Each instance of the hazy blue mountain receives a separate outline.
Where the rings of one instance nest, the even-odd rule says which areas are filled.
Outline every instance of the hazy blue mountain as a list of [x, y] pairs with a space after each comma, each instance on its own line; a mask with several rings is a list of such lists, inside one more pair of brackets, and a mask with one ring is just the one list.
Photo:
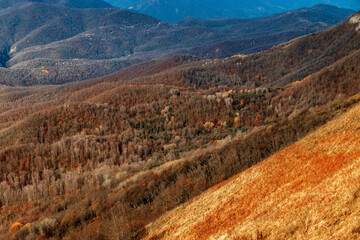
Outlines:
[[130, 9], [153, 16], [161, 20], [171, 22], [176, 22], [186, 17], [193, 17], [206, 19], [235, 17], [236, 18], [248, 18], [266, 16], [285, 11], [297, 9], [303, 7], [309, 7], [320, 3], [333, 5], [343, 8], [348, 8], [356, 10], [360, 9], [360, 0], [349, 0], [345, 1], [339, 0], [311, 0], [303, 1], [265, 0], [253, 0], [251, 1], [245, 0], [165, 0], [105, 0], [115, 6]]
[[27, 3], [36, 3], [53, 4], [60, 5], [73, 8], [112, 8], [112, 5], [102, 0], [0, 0], [0, 9], [5, 9], [9, 7], [14, 7], [19, 6], [19, 7]]

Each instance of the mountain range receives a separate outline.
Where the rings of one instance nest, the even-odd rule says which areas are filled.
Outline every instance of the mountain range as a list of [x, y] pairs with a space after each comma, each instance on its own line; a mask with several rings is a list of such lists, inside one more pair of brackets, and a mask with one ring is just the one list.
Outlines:
[[236, 0], [237, 1], [229, 0], [218, 1], [216, 0], [202, 0], [198, 1], [182, 0], [128, 0], [124, 1], [120, 0], [106, 0], [111, 4], [118, 7], [125, 8], [153, 16], [163, 21], [176, 22], [187, 17], [193, 17], [205, 19], [222, 18], [250, 18], [270, 15], [286, 11], [294, 10], [300, 8], [313, 6], [317, 4], [330, 4], [335, 6], [357, 10], [360, 9], [360, 5], [359, 1], [355, 0], [342, 1], [336, 0], [321, 0], [299, 1], [288, 1], [278, 0], [274, 1], [256, 0], [252, 1]]
[[177, 24], [162, 22], [153, 17], [123, 9], [112, 8], [107, 4], [101, 1], [67, 1], [49, 2], [29, 1], [25, 0], [20, 2], [3, 0], [0, 23], [0, 83], [10, 85], [56, 84], [104, 76], [139, 62], [176, 54], [191, 54], [203, 58], [218, 58], [227, 57], [237, 54], [248, 54], [270, 48], [275, 45], [297, 37], [319, 31], [338, 23], [355, 13], [351, 10], [341, 9], [326, 5], [319, 5], [312, 7], [261, 18], [247, 19], [205, 20], [190, 18], [185, 19]]
[[[322, 4], [255, 18], [204, 19], [191, 16], [172, 24], [133, 10], [115, 8], [101, 0], [58, 0], [52, 1], [0, 0], [0, 239], [19, 240], [146, 240], [275, 239], [360, 239], [360, 150], [360, 12]], [[242, 2], [250, 9], [265, 5], [269, 13], [294, 6], [296, 2], [273, 1], [271, 8], [268, 1]], [[223, 1], [224, 6], [231, 6], [235, 11], [237, 2]], [[195, 9], [200, 1], [183, 1]], [[212, 1], [217, 10], [223, 9], [218, 2]], [[160, 1], [145, 2], [151, 4], [165, 3]]]
[[22, 4], [39, 3], [54, 5], [59, 5], [74, 8], [112, 8], [113, 6], [106, 2], [101, 0], [1, 0], [0, 3], [0, 9], [5, 9], [11, 7], [22, 5]]
[[[358, 115], [360, 100], [360, 11], [339, 24], [318, 32], [302, 36], [264, 51], [246, 55], [241, 54], [219, 59], [202, 59], [192, 55], [180, 54], [141, 62], [104, 77], [55, 85], [15, 86], [0, 86], [0, 237], [4, 239], [227, 239], [329, 239], [333, 238], [356, 239], [360, 236], [358, 217], [359, 205], [359, 120]], [[220, 24], [196, 19], [185, 24], [206, 25], [213, 28]]]

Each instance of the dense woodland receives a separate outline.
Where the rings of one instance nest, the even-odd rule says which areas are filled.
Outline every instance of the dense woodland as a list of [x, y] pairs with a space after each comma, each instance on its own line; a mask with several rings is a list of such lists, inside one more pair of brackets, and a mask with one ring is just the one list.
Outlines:
[[[338, 26], [329, 29], [325, 31], [299, 38], [264, 51], [263, 52], [247, 55], [235, 55], [231, 57], [223, 59], [217, 59], [181, 65], [169, 71], [164, 71], [155, 75], [131, 79], [131, 83], [146, 83], [150, 82], [183, 86], [184, 84], [196, 88], [208, 88], [214, 86], [224, 85], [233, 86], [245, 86], [249, 88], [285, 86], [290, 83], [300, 81], [309, 76], [353, 53], [360, 48], [360, 35], [355, 31], [356, 25], [345, 22]], [[118, 81], [123, 81], [123, 74], [112, 76]]]
[[[188, 201], [215, 185], [256, 164], [272, 154], [296, 141], [323, 124], [346, 111], [359, 101], [360, 79], [360, 57], [359, 46], [355, 45], [358, 35], [353, 25], [345, 24], [338, 27], [258, 54], [243, 56], [209, 62], [186, 56], [181, 56], [143, 63], [108, 77], [58, 86], [16, 87], [1, 87], [0, 96], [0, 235], [8, 239], [138, 239], [146, 235], [144, 226], [167, 211]], [[277, 75], [283, 67], [288, 73], [297, 70], [301, 72], [283, 79]], [[242, 71], [262, 72], [261, 77], [248, 75], [248, 80]], [[331, 35], [332, 43], [324, 49], [322, 41]], [[287, 66], [289, 56], [298, 56], [295, 64]], [[302, 46], [312, 41], [311, 52]], [[338, 54], [336, 59], [329, 59], [334, 53]], [[313, 60], [320, 65], [313, 66]], [[272, 61], [275, 55], [278, 61]], [[344, 41], [342, 45], [336, 43]]]

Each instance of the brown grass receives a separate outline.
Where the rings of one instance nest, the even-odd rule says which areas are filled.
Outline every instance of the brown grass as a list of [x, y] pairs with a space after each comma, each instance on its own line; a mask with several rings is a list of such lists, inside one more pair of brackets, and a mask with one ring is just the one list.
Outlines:
[[[360, 219], [360, 208], [358, 195], [360, 184], [360, 119], [358, 115], [359, 105], [343, 116], [331, 122], [314, 133], [271, 157], [265, 161], [229, 180], [220, 187], [214, 187], [184, 207], [179, 207], [148, 226], [148, 239], [156, 235], [160, 239], [308, 239], [355, 239], [359, 237]], [[171, 227], [176, 224], [176, 228]]]

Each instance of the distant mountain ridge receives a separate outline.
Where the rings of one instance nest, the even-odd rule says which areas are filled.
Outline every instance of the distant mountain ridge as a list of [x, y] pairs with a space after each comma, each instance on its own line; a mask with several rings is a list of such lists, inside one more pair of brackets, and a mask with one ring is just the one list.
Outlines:
[[16, 6], [27, 3], [38, 3], [51, 4], [60, 5], [73, 8], [112, 8], [113, 6], [106, 2], [102, 0], [0, 0], [0, 10], [3, 9], [10, 7]]
[[[211, 21], [191, 20], [187, 19], [177, 24], [170, 24], [146, 15], [122, 9], [112, 8], [85, 8], [66, 7], [70, 3], [87, 3], [77, 0], [59, 1], [54, 4], [25, 1], [20, 4], [14, 5], [14, 1], [3, 1], [11, 6], [1, 10], [0, 29], [0, 83], [11, 85], [58, 84], [71, 81], [75, 81], [98, 77], [115, 72], [136, 63], [175, 54], [190, 54], [205, 58], [217, 58], [228, 57], [238, 53], [247, 54], [270, 48], [275, 45], [300, 36], [325, 29], [345, 19], [354, 12], [349, 10], [323, 5], [280, 14], [270, 17], [247, 20], [232, 19]], [[96, 1], [92, 3], [102, 3]]]
[[330, 1], [324, 0], [296, 1], [287, 1], [275, 0], [271, 1], [261, 0], [248, 1], [242, 0], [225, 0], [221, 1], [215, 0], [199, 0], [195, 1], [189, 0], [129, 0], [124, 1], [120, 0], [105, 0], [116, 7], [126, 8], [153, 16], [161, 20], [171, 22], [176, 22], [186, 17], [193, 17], [205, 19], [222, 18], [249, 18], [267, 16], [278, 13], [297, 9], [303, 7], [309, 7], [320, 3], [333, 5], [339, 7], [352, 9], [356, 10], [360, 9], [360, 2], [356, 0], [350, 0], [346, 1], [334, 0]]

